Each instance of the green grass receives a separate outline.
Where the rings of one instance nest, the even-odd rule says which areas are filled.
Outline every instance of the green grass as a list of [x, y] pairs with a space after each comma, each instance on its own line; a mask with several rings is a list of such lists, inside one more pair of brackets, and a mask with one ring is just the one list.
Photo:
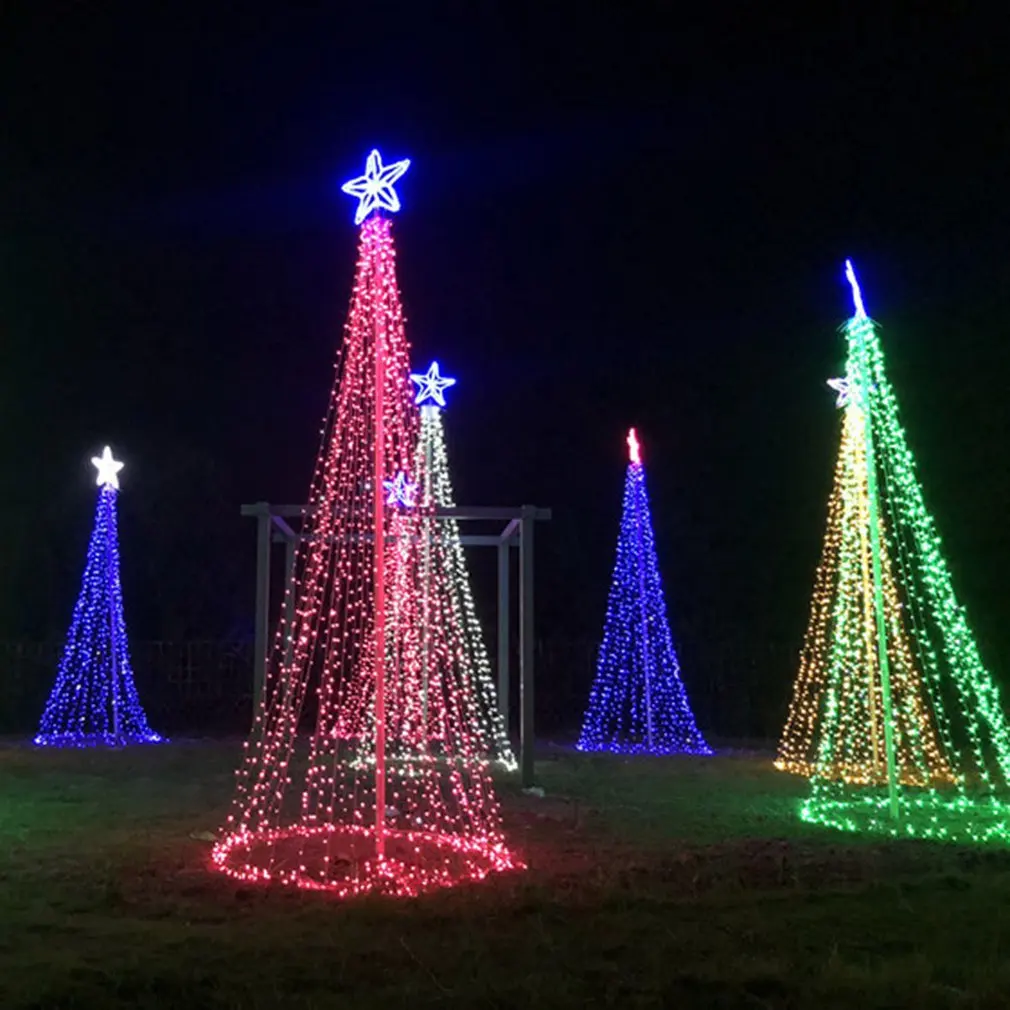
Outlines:
[[239, 745], [201, 742], [119, 752], [71, 753], [0, 747], [0, 1008], [20, 1008], [218, 1008], [449, 1007], [472, 1008], [663, 1007], [749, 1008], [1006, 1007], [1010, 990], [1010, 853], [869, 841], [803, 826], [795, 814], [806, 784], [772, 770], [768, 759], [745, 755], [700, 759], [624, 760], [546, 750], [537, 768], [545, 797], [524, 796], [510, 781], [501, 784], [509, 834], [530, 865], [527, 872], [409, 902], [372, 899], [340, 904], [319, 896], [238, 886], [206, 869], [209, 844], [190, 835], [217, 829], [227, 807]]

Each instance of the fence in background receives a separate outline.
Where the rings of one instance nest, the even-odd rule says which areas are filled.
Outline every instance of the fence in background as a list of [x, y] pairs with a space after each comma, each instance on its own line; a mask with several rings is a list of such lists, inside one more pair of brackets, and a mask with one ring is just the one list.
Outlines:
[[[172, 642], [156, 641], [135, 641], [129, 646], [139, 696], [153, 726], [160, 731], [205, 733], [245, 731], [251, 718], [252, 644], [209, 641]], [[0, 733], [27, 733], [35, 727], [52, 686], [64, 643], [60, 642], [0, 642]]]
[[[699, 724], [711, 737], [774, 740], [781, 730], [798, 663], [798, 646], [792, 642], [741, 642], [725, 637], [695, 635], [692, 640], [706, 643], [700, 654], [695, 648], [679, 648], [681, 675]], [[577, 732], [595, 671], [598, 643], [584, 639], [551, 637], [537, 642], [537, 731], [544, 734]]]
[[[252, 717], [253, 644], [207, 641], [175, 642], [131, 641], [131, 656], [139, 694], [153, 726], [161, 732], [181, 734], [245, 733]], [[682, 652], [683, 675], [699, 724], [716, 737], [775, 737], [779, 731], [796, 667], [796, 647], [793, 643], [740, 646], [731, 642], [708, 639], [703, 657]], [[595, 670], [597, 643], [586, 638], [555, 636], [538, 638], [536, 700], [538, 736], [563, 736], [577, 732]], [[34, 730], [53, 682], [63, 642], [0, 641], [0, 734], [27, 734]], [[518, 677], [513, 676], [511, 706], [515, 723], [518, 713]], [[487, 637], [491, 656], [495, 656], [493, 634]], [[518, 669], [518, 655], [513, 657], [513, 670]]]

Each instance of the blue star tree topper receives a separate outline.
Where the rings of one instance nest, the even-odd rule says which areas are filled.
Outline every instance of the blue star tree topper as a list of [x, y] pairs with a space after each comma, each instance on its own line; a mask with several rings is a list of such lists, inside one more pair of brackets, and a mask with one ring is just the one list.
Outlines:
[[410, 378], [419, 387], [415, 401], [416, 405], [426, 405], [429, 400], [439, 407], [446, 407], [445, 390], [456, 384], [456, 379], [451, 377], [444, 377], [440, 375], [438, 362], [433, 360], [426, 373], [411, 374]]
[[374, 210], [385, 209], [392, 213], [398, 212], [401, 208], [400, 201], [392, 185], [406, 172], [410, 165], [409, 158], [384, 166], [379, 151], [374, 149], [368, 156], [364, 175], [345, 182], [341, 188], [344, 193], [358, 198], [359, 202], [354, 219], [356, 225], [360, 225]]

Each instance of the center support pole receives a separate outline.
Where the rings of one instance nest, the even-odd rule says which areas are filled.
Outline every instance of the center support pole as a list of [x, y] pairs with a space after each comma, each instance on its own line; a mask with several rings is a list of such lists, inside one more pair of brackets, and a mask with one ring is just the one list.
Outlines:
[[374, 573], [375, 687], [375, 815], [376, 857], [382, 859], [385, 853], [386, 782], [385, 777], [386, 754], [385, 685], [386, 645], [385, 612], [385, 589], [384, 470], [384, 335], [381, 325], [376, 325], [373, 332], [375, 373], [374, 378], [375, 421], [374, 428], [374, 525], [375, 569]]
[[858, 338], [858, 359], [860, 363], [860, 407], [864, 412], [869, 526], [872, 566], [873, 595], [876, 621], [878, 664], [880, 672], [884, 737], [890, 812], [893, 819], [898, 820], [900, 815], [894, 741], [893, 715], [890, 684], [886, 621], [883, 596], [878, 491], [872, 426], [871, 385], [868, 357], [863, 327], [870, 325], [864, 318], [856, 323], [860, 328]]
[[[870, 521], [867, 502], [863, 502], [867, 507], [860, 509], [859, 520], [861, 528], [860, 544], [861, 571], [863, 594], [863, 611], [861, 615], [865, 632], [865, 646], [867, 651], [870, 734], [872, 753], [872, 767], [874, 775], [878, 774], [881, 762], [877, 704], [878, 691], [874, 655], [876, 636], [874, 631], [875, 621], [873, 581], [871, 571]], [[862, 461], [866, 465], [865, 447]]]
[[[651, 753], [653, 747], [653, 718], [651, 694], [651, 676], [649, 656], [649, 640], [648, 617], [646, 606], [645, 581], [642, 536], [642, 517], [636, 506], [635, 522], [637, 546], [637, 566], [639, 585], [639, 597], [642, 609], [640, 635], [644, 677], [647, 741], [647, 747]], [[638, 479], [642, 480], [640, 464], [631, 464], [639, 467]]]
[[[425, 452], [423, 482], [424, 523], [422, 549], [423, 590], [422, 603], [422, 676], [421, 695], [422, 717], [422, 747], [425, 751], [428, 738], [429, 682], [431, 620], [430, 609], [431, 587], [431, 565], [433, 510], [434, 505], [432, 479], [433, 449], [430, 438], [425, 442]], [[426, 415], [426, 411], [434, 411], [439, 408], [426, 405], [421, 408], [423, 426], [426, 420], [431, 421], [431, 415]]]
[[[111, 656], [111, 702], [113, 722], [113, 733], [115, 741], [120, 743], [119, 688], [119, 674], [120, 660], [118, 654], [116, 633], [117, 631], [114, 595], [109, 593], [109, 609]], [[113, 567], [114, 561], [113, 553], [106, 544], [107, 585], [111, 587], [115, 584]]]

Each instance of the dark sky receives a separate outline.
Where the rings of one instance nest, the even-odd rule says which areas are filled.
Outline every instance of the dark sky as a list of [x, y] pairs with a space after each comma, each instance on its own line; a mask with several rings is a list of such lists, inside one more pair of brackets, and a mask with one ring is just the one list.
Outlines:
[[27, 639], [62, 634], [76, 590], [95, 496], [88, 458], [108, 440], [127, 463], [121, 498], [124, 576], [135, 637], [240, 635], [251, 620], [253, 527], [237, 513], [245, 500], [300, 501], [306, 492], [352, 277], [357, 235], [339, 182], [360, 172], [369, 148], [412, 159], [395, 225], [401, 284], [417, 366], [436, 356], [458, 380], [447, 421], [458, 498], [466, 503], [552, 505], [555, 520], [540, 532], [539, 610], [544, 635], [594, 636], [599, 628], [617, 531], [627, 426], [638, 425], [644, 442], [661, 563], [686, 677], [700, 686], [733, 681], [733, 663], [753, 664], [748, 691], [779, 708], [789, 688], [821, 535], [839, 422], [823, 380], [840, 370], [844, 346], [836, 330], [851, 308], [840, 268], [846, 255], [857, 261], [870, 313], [878, 319], [907, 429], [960, 591], [992, 664], [1010, 663], [1006, 448], [1010, 262], [1007, 257], [1010, 90], [1000, 24], [956, 18], [863, 16], [659, 15], [667, 4], [533, 5], [318, 5], [216, 5], [36, 3], [6, 4], [0, 25], [0, 444], [5, 542], [0, 570], [0, 636]]

